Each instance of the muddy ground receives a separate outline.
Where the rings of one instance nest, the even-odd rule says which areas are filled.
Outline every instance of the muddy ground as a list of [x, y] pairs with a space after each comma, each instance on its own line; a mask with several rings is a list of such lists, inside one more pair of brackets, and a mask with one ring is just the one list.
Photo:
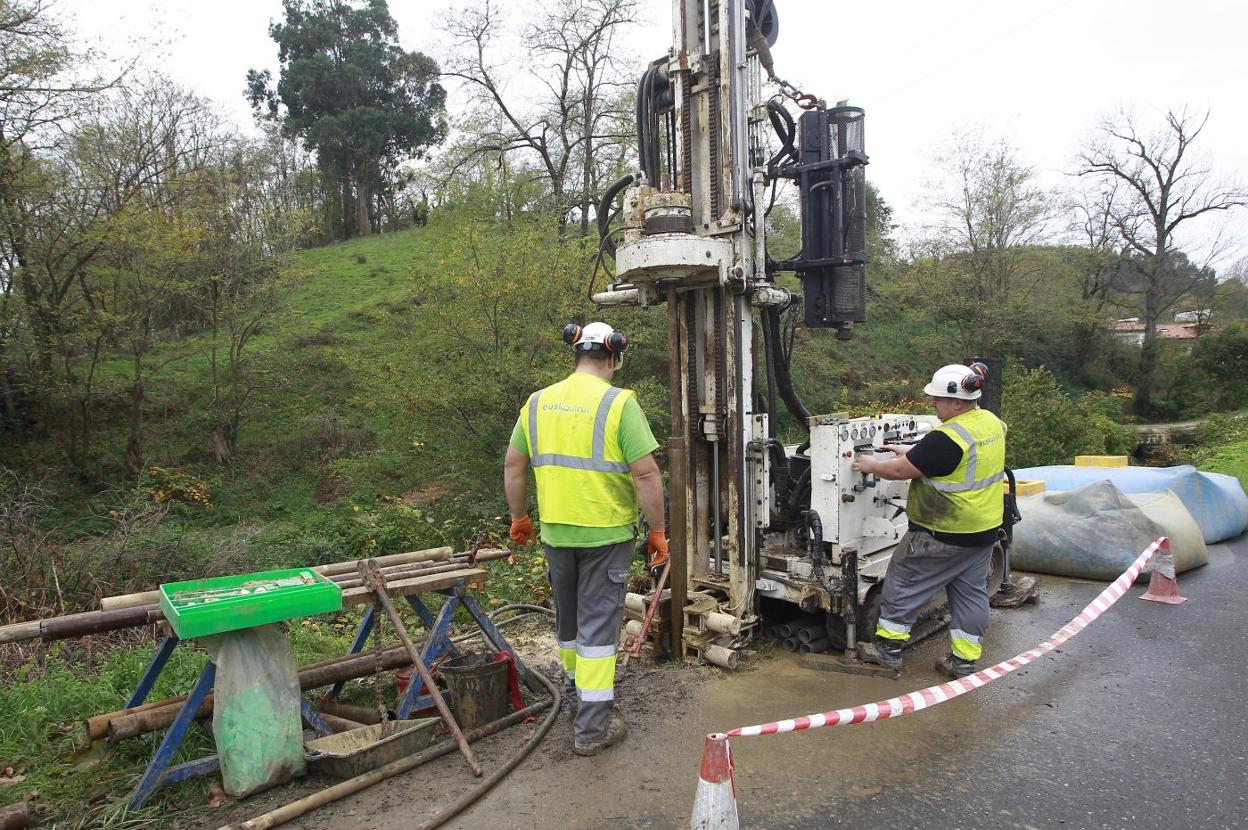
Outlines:
[[[1248, 583], [1248, 541], [1211, 547], [1212, 564], [1180, 578], [1189, 603], [1175, 608], [1137, 601], [1142, 585], [1059, 652], [974, 693], [914, 716], [849, 727], [733, 741], [741, 827], [753, 830], [839, 826], [905, 828], [1248, 827], [1244, 777], [1248, 733], [1240, 700], [1248, 657], [1242, 598]], [[939, 635], [908, 650], [906, 674], [899, 681], [825, 673], [804, 668], [796, 655], [768, 651], [734, 674], [709, 667], [634, 665], [624, 673], [617, 692], [631, 730], [627, 742], [593, 759], [571, 753], [571, 719], [566, 707], [543, 744], [489, 794], [445, 826], [451, 828], [665, 828], [688, 826], [704, 733], [877, 700], [939, 682], [932, 665], [946, 645]], [[301, 830], [359, 827], [399, 830], [414, 827], [474, 782], [462, 759], [454, 753], [290, 823]], [[985, 656], [996, 662], [1033, 646], [1074, 616], [1104, 585], [1045, 577], [1039, 604], [1012, 611], [995, 610]], [[333, 782], [314, 778], [176, 822], [177, 826], [199, 830], [250, 817]], [[475, 744], [487, 772], [500, 765], [537, 727], [529, 724]], [[541, 623], [508, 633], [535, 666], [547, 667]]]

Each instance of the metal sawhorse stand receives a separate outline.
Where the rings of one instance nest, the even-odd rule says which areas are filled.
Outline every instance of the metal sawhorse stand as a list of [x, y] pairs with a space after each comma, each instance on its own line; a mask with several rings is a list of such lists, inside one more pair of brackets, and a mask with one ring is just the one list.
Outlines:
[[[130, 809], [141, 808], [159, 788], [219, 770], [219, 759], [214, 755], [172, 766], [173, 757], [184, 741], [205, 698], [214, 685], [216, 666], [209, 660], [182, 705], [132, 794]], [[477, 602], [467, 593], [467, 579], [460, 579], [450, 587], [435, 590], [448, 597], [435, 617], [415, 592], [405, 597], [430, 632], [422, 652], [423, 663], [430, 669], [445, 654], [459, 655], [450, 637], [450, 626], [455, 609], [463, 607], [495, 650], [509, 654], [526, 688], [535, 693], [544, 693], [545, 689], [524, 664]], [[171, 633], [161, 643], [127, 703], [126, 708], [136, 707], [144, 702], [180, 640]], [[414, 675], [396, 710], [398, 718], [405, 718], [412, 712], [431, 707], [433, 690], [425, 690], [419, 678]], [[361, 653], [374, 626], [375, 605], [370, 604], [352, 641], [348, 654]], [[301, 708], [304, 719], [322, 736], [333, 733], [302, 695]], [[322, 703], [332, 700], [342, 689], [346, 681], [339, 681], [323, 696]], [[357, 601], [367, 601], [371, 594], [357, 595]]]

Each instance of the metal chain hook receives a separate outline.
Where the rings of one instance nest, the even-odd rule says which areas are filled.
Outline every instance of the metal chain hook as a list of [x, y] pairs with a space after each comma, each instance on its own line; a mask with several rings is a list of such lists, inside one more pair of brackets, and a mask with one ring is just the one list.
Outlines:
[[768, 79], [777, 84], [782, 94], [795, 102], [800, 108], [807, 110], [824, 109], [827, 103], [812, 94], [805, 93], [794, 85], [772, 74]]

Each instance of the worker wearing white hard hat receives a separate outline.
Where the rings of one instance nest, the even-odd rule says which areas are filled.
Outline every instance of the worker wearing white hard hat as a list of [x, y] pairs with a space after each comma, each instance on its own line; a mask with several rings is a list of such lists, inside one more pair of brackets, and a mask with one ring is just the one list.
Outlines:
[[975, 671], [988, 621], [987, 575], [1004, 512], [1005, 423], [978, 405], [988, 367], [978, 363], [967, 366], [953, 364], [940, 367], [924, 389], [942, 423], [913, 446], [885, 445], [894, 456], [886, 461], [867, 454], [856, 457], [853, 470], [891, 480], [911, 480], [906, 506], [910, 527], [898, 544], [884, 581], [881, 609], [874, 641], [863, 645], [860, 654], [864, 660], [894, 669], [902, 667], [901, 653], [920, 610], [939, 589], [947, 592], [951, 614], [950, 651], [936, 666], [945, 673], [959, 678]]
[[526, 467], [533, 466], [541, 534], [556, 611], [557, 652], [565, 673], [565, 691], [578, 701], [572, 750], [579, 755], [593, 755], [625, 738], [626, 726], [614, 704], [614, 677], [625, 590], [633, 556], [639, 506], [648, 523], [647, 566], [656, 571], [668, 559], [661, 474], [651, 453], [659, 447], [633, 392], [610, 384], [629, 345], [628, 338], [604, 322], [594, 322], [582, 327], [573, 323], [565, 327], [562, 339], [574, 349], [575, 371], [565, 379], [532, 394], [519, 414], [505, 458], [504, 486], [512, 520], [510, 536], [519, 545], [534, 544], [538, 535], [528, 517]]

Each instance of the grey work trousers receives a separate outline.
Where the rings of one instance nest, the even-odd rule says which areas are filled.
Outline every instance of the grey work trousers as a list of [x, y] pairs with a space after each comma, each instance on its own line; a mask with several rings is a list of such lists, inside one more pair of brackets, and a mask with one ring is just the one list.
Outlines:
[[973, 660], [978, 659], [989, 618], [987, 576], [994, 545], [978, 547], [962, 547], [945, 543], [922, 531], [908, 531], [899, 542], [886, 572], [877, 633], [889, 639], [907, 639], [920, 610], [938, 590], [945, 589], [951, 614], [950, 632], [951, 648], [961, 658]]
[[[548, 577], [554, 597], [556, 635], [567, 680], [575, 682], [579, 704], [574, 727], [574, 740], [583, 746], [606, 738], [614, 700], [615, 664], [627, 581], [634, 552], [634, 541], [630, 539], [616, 544], [590, 548], [545, 548]], [[573, 649], [575, 661], [568, 660]]]

